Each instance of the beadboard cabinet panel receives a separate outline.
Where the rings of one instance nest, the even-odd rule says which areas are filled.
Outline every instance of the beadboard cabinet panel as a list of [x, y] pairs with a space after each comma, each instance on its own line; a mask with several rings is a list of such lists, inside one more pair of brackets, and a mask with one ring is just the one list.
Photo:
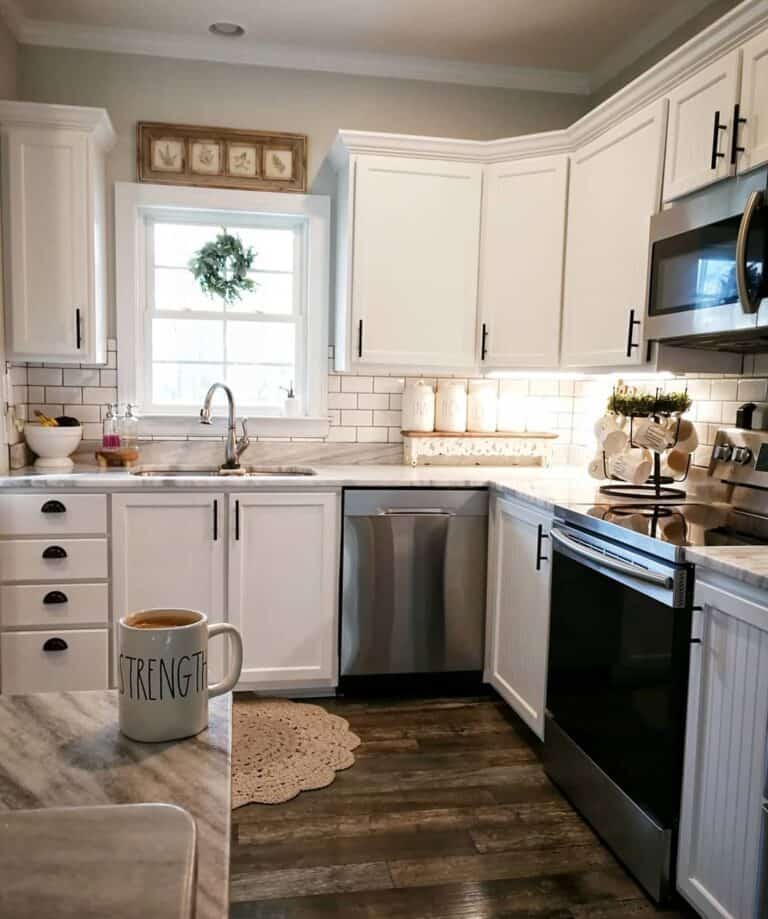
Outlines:
[[480, 320], [480, 363], [486, 368], [556, 368], [559, 360], [559, 348], [568, 165], [567, 156], [525, 159], [487, 166], [484, 175], [479, 304]]
[[763, 797], [766, 779], [766, 736], [768, 729], [768, 608], [740, 596], [737, 592], [697, 582], [696, 598], [701, 610], [694, 625], [694, 638], [701, 641], [692, 645], [681, 823], [678, 859], [678, 888], [704, 919], [757, 919], [762, 915], [758, 905], [759, 861], [763, 822]]

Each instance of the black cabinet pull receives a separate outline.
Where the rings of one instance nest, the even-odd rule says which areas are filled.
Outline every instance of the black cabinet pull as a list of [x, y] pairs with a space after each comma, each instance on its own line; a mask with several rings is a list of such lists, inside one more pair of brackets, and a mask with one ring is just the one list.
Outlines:
[[640, 320], [635, 319], [635, 310], [631, 308], [629, 315], [626, 355], [628, 358], [632, 356], [632, 350], [639, 347], [639, 343], [634, 343], [634, 327], [641, 324]]
[[76, 308], [75, 312], [76, 326], [76, 346], [77, 350], [80, 350], [82, 345], [81, 318], [81, 312], [79, 308]]
[[718, 109], [714, 114], [713, 134], [711, 156], [711, 169], [714, 170], [717, 168], [717, 162], [719, 158], [724, 158], [726, 154], [719, 152], [719, 141], [720, 131], [727, 131], [727, 125], [720, 122], [720, 112]]
[[55, 545], [44, 548], [42, 555], [42, 559], [63, 559], [67, 558], [67, 552], [63, 547]]
[[238, 542], [240, 538], [240, 509], [239, 500], [235, 500], [235, 538]]
[[482, 323], [481, 346], [481, 360], [485, 360], [487, 352], [487, 340], [488, 332], [486, 323]]
[[41, 512], [45, 514], [58, 514], [66, 512], [66, 507], [60, 500], [48, 500], [41, 506]]
[[543, 525], [539, 524], [537, 531], [536, 569], [537, 571], [541, 570], [541, 563], [548, 560], [548, 556], [542, 556], [542, 543], [544, 539], [548, 539], [550, 537], [543, 532]]
[[218, 540], [218, 503], [217, 499], [213, 499], [213, 540], [216, 541]]
[[58, 637], [47, 639], [41, 649], [46, 652], [55, 652], [64, 651], [68, 649], [66, 641]]
[[731, 152], [730, 161], [732, 165], [736, 164], [738, 153], [746, 151], [744, 147], [739, 145], [739, 126], [747, 122], [746, 118], [740, 116], [740, 105], [738, 102], [734, 105], [733, 118], [733, 122], [731, 142]]
[[61, 591], [55, 590], [47, 593], [43, 599], [43, 604], [48, 605], [53, 605], [68, 603], [68, 596]]
[[363, 321], [364, 320], [360, 319], [358, 325], [358, 344], [357, 353], [359, 358], [363, 357], [362, 356], [363, 342]]

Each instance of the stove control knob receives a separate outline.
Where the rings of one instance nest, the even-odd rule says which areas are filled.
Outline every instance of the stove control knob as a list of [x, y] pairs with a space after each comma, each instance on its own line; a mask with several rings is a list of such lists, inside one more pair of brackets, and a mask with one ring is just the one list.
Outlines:
[[733, 449], [732, 461], [741, 465], [747, 465], [752, 460], [752, 452], [748, 447], [740, 446]]
[[731, 460], [733, 452], [732, 446], [726, 443], [716, 444], [713, 450], [713, 458], [718, 461], [727, 461]]

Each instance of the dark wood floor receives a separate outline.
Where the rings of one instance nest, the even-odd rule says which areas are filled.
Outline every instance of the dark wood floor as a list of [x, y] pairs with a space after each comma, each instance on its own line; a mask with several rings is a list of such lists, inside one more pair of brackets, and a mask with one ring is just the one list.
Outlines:
[[[546, 778], [527, 730], [496, 699], [482, 699], [349, 702], [320, 700], [327, 709], [344, 716], [361, 739], [355, 764], [326, 789], [304, 793], [283, 806], [248, 805], [233, 812], [231, 919], [481, 919], [536, 916], [540, 919], [632, 919], [657, 915], [640, 890]], [[675, 910], [662, 914], [669, 919], [694, 914]]]

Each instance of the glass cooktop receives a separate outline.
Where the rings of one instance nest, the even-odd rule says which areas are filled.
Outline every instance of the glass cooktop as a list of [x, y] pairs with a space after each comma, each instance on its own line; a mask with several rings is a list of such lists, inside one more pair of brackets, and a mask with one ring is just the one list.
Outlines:
[[596, 505], [581, 509], [589, 515], [627, 530], [677, 546], [727, 546], [768, 545], [768, 517], [735, 509], [731, 505], [694, 503], [686, 504], [654, 504], [637, 502], [631, 503]]

